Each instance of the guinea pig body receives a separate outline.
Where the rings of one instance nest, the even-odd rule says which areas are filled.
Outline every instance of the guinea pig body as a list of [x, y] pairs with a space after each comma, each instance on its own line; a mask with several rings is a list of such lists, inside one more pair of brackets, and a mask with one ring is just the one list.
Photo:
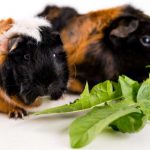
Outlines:
[[[57, 28], [60, 32], [65, 49], [67, 53], [68, 62], [70, 74], [68, 89], [74, 92], [82, 92], [86, 81], [88, 81], [90, 87], [92, 87], [99, 82], [109, 79], [110, 80], [116, 80], [120, 74], [124, 74], [136, 80], [141, 81], [148, 77], [148, 72], [145, 67], [145, 66], [150, 64], [150, 17], [144, 14], [139, 10], [136, 9], [131, 6], [122, 6], [119, 7], [103, 10], [96, 11], [85, 14], [76, 14], [72, 15], [72, 18], [69, 17], [66, 25], [61, 28]], [[51, 14], [52, 6], [47, 13], [39, 14], [39, 16], [44, 16], [48, 18], [52, 18]], [[55, 15], [55, 23], [56, 21], [56, 17], [59, 21], [60, 13], [58, 13], [57, 18]], [[60, 10], [66, 8], [59, 8]], [[53, 25], [53, 19], [52, 22]]]
[[63, 93], [66, 88], [67, 83], [68, 79], [68, 73], [66, 57], [59, 34], [53, 31], [53, 30], [49, 23], [45, 19], [32, 18], [31, 20], [15, 21], [12, 27], [8, 31], [3, 34], [2, 38], [9, 38], [9, 42], [8, 45], [9, 49], [7, 54], [5, 54], [5, 58], [0, 65], [0, 111], [2, 112], [9, 113], [9, 117], [21, 117], [26, 114], [26, 110], [31, 107], [37, 105], [38, 101], [37, 98], [41, 96], [48, 95], [53, 99], [58, 99]]

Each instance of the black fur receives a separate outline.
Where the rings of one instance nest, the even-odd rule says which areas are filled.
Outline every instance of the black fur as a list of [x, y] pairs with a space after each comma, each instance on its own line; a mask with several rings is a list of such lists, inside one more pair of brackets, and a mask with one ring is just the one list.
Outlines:
[[[84, 84], [87, 80], [91, 87], [101, 81], [108, 80], [106, 79], [117, 80], [118, 76], [124, 74], [136, 80], [141, 81], [147, 78], [148, 76], [149, 69], [144, 67], [150, 64], [150, 45], [144, 45], [141, 41], [144, 36], [150, 36], [150, 17], [146, 15], [141, 11], [131, 6], [123, 7], [122, 13], [115, 19], [108, 23], [108, 24], [103, 31], [104, 35], [103, 39], [99, 41], [95, 41], [94, 43], [88, 45], [86, 50], [85, 57], [84, 61], [79, 64], [75, 64], [76, 66], [76, 78], [80, 80]], [[55, 24], [62, 24], [63, 28], [59, 29], [60, 32], [65, 28], [68, 32], [72, 30], [71, 28], [67, 28], [70, 23], [71, 25], [71, 17], [70, 22], [63, 20], [65, 22], [60, 22], [59, 19], [55, 20]], [[94, 28], [93, 33], [89, 34], [89, 40], [91, 36], [96, 36], [98, 30]], [[58, 18], [64, 18], [60, 15]], [[64, 27], [65, 23], [67, 25]], [[44, 15], [46, 16], [46, 12]], [[80, 14], [77, 15], [80, 16]]]
[[[86, 54], [85, 61], [80, 64], [76, 65], [77, 74], [76, 77], [77, 78], [84, 84], [87, 80], [89, 83], [90, 87], [92, 87], [96, 84], [101, 81], [104, 81], [108, 79], [113, 80], [117, 80], [119, 75], [120, 75], [124, 74], [132, 78], [141, 82], [142, 81], [147, 78], [150, 70], [149, 68], [145, 68], [145, 66], [150, 64], [150, 45], [146, 47], [140, 42], [141, 38], [145, 35], [149, 35], [150, 37], [150, 17], [146, 15], [141, 11], [134, 8], [130, 6], [126, 6], [123, 12], [123, 13], [110, 23], [104, 30], [104, 36], [103, 40], [95, 42], [95, 43], [88, 46], [88, 49]], [[134, 31], [130, 33], [125, 37], [119, 37], [111, 35], [111, 32], [121, 24], [123, 26], [128, 27], [129, 25], [132, 21], [136, 21], [138, 22], [138, 26]], [[119, 34], [121, 35], [121, 31]]]
[[30, 37], [23, 35], [19, 37], [21, 39], [16, 48], [9, 53], [7, 58], [3, 65], [1, 66], [0, 70], [0, 74], [1, 78], [0, 85], [6, 92], [10, 96], [17, 95], [24, 103], [28, 105], [32, 103], [39, 96], [50, 95], [52, 99], [58, 99], [62, 94], [66, 88], [68, 77], [68, 72], [66, 59], [66, 55], [62, 47], [62, 43], [59, 34], [52, 31], [52, 29], [48, 27], [40, 27], [40, 29], [42, 40], [41, 42], [38, 42], [34, 39]]
[[[111, 70], [114, 72], [115, 78], [117, 78], [119, 74], [125, 74], [134, 79], [141, 81], [148, 77], [148, 69], [145, 68], [146, 65], [150, 64], [150, 44], [147, 48], [140, 42], [141, 38], [145, 35], [150, 35], [150, 17], [146, 15], [141, 11], [134, 8], [130, 6], [127, 6], [124, 10], [121, 16], [120, 16], [116, 19], [110, 23], [109, 27], [105, 28], [104, 31], [104, 38], [102, 42], [105, 50], [110, 52], [110, 55], [112, 55], [114, 62], [114, 70]], [[137, 22], [137, 28], [135, 24], [134, 26], [132, 27], [136, 29], [133, 32], [129, 33], [124, 37], [120, 37], [111, 35], [111, 33], [116, 27], [117, 29], [120, 23], [122, 27], [123, 26], [129, 28], [129, 25], [133, 22]], [[111, 68], [108, 66], [103, 66], [106, 68]]]
[[[70, 20], [71, 19], [79, 14], [77, 12], [75, 9], [68, 7], [63, 7], [60, 9], [59, 7], [55, 6], [46, 6], [44, 10], [36, 16], [40, 17], [44, 17], [48, 20], [50, 20], [50, 21], [53, 25], [53, 29], [59, 31], [64, 27], [65, 27]], [[57, 15], [53, 14], [56, 13], [57, 13]]]

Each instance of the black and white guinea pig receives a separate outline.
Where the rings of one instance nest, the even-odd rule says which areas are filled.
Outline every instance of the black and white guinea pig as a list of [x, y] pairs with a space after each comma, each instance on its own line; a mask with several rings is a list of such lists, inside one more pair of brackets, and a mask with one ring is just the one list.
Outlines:
[[66, 57], [65, 51], [64, 51], [62, 46], [62, 42], [58, 33], [53, 31], [51, 24], [44, 19], [40, 18], [31, 18], [33, 19], [25, 20], [15, 21], [10, 29], [1, 36], [1, 42], [4, 38], [8, 39], [8, 53], [0, 55], [1, 62], [0, 67], [0, 112], [8, 113], [10, 117], [21, 117], [26, 114], [26, 109], [30, 107], [35, 101], [39, 96], [49, 95], [53, 99], [57, 99], [61, 97], [66, 87], [68, 79], [68, 73]]

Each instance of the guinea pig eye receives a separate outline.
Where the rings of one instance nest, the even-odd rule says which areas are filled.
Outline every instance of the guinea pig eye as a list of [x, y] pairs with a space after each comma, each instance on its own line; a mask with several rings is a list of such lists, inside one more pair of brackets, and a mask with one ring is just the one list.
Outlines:
[[54, 59], [55, 57], [56, 59], [56, 54], [55, 53], [52, 55]]
[[28, 61], [29, 59], [30, 61], [30, 54], [25, 54], [24, 57], [24, 59]]
[[146, 47], [150, 47], [150, 36], [148, 35], [144, 35], [140, 40], [141, 43]]

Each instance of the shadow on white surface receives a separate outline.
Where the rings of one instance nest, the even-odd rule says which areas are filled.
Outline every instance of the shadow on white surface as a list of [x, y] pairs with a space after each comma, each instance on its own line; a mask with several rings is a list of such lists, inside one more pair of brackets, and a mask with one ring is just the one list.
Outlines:
[[[0, 129], [0, 135], [1, 147], [3, 147], [3, 150], [34, 150], [32, 149], [41, 150], [67, 150], [71, 149], [69, 143], [68, 128], [71, 122], [74, 120], [75, 116], [70, 116], [70, 113], [68, 117], [68, 115], [55, 115], [53, 116], [34, 119], [30, 119], [26, 118], [25, 120], [11, 120], [6, 118], [6, 116], [2, 115], [0, 117], [1, 126]], [[124, 134], [117, 132], [113, 131], [110, 129], [108, 129], [103, 132], [90, 144], [84, 148], [82, 149], [89, 150], [101, 150], [99, 149], [106, 150], [125, 150], [129, 149], [136, 150], [149, 150], [149, 142], [150, 136], [149, 132], [150, 130], [150, 126], [146, 126], [141, 132], [134, 134]]]

